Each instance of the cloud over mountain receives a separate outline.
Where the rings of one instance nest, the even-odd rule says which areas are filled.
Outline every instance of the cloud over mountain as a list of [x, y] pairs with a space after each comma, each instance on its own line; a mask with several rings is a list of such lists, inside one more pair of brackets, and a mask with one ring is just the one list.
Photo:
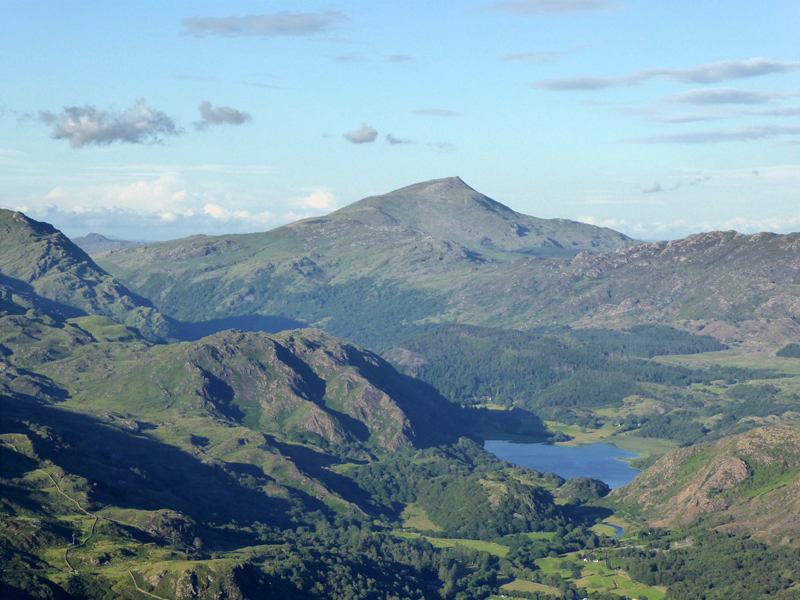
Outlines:
[[41, 121], [52, 127], [52, 137], [56, 139], [67, 139], [72, 147], [78, 149], [87, 144], [108, 145], [114, 142], [139, 143], [153, 143], [161, 141], [165, 137], [182, 133], [173, 120], [162, 112], [147, 107], [145, 100], [139, 100], [134, 106], [122, 113], [116, 113], [99, 110], [93, 106], [73, 107], [65, 107], [59, 115], [48, 111], [40, 112], [39, 117]]

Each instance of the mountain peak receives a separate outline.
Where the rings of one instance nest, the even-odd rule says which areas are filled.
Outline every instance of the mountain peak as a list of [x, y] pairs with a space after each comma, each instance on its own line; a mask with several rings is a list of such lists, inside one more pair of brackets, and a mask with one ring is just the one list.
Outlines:
[[334, 212], [323, 219], [337, 221], [354, 221], [369, 227], [401, 227], [448, 242], [454, 242], [472, 250], [485, 254], [493, 251], [566, 256], [573, 256], [582, 250], [615, 250], [620, 247], [635, 244], [634, 240], [611, 230], [562, 219], [542, 219], [518, 213], [507, 206], [473, 189], [458, 176], [422, 182], [401, 188], [385, 194], [366, 198]]
[[131, 245], [136, 245], [140, 242], [125, 241], [127, 240], [112, 239], [97, 233], [90, 233], [82, 237], [73, 238], [70, 240], [88, 254], [115, 249]]
[[429, 180], [404, 187], [389, 193], [392, 194], [415, 192], [420, 192], [435, 195], [443, 194], [454, 190], [458, 191], [459, 189], [470, 192], [476, 193], [476, 191], [468, 185], [458, 176]]

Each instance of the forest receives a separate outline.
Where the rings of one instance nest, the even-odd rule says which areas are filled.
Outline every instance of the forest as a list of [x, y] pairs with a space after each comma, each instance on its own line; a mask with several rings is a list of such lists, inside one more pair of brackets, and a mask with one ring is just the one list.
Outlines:
[[[402, 371], [434, 385], [451, 401], [468, 406], [490, 404], [529, 411], [544, 420], [591, 428], [612, 424], [624, 431], [636, 429], [639, 436], [669, 439], [684, 445], [715, 439], [744, 431], [756, 422], [741, 421], [746, 417], [763, 417], [782, 414], [797, 405], [799, 399], [795, 393], [781, 394], [779, 388], [768, 384], [753, 385], [740, 382], [781, 378], [784, 374], [768, 369], [712, 365], [697, 369], [660, 363], [647, 358], [679, 354], [686, 355], [721, 350], [726, 347], [710, 337], [694, 335], [664, 326], [637, 326], [625, 331], [555, 328], [525, 332], [461, 325], [445, 325], [406, 340], [403, 344], [383, 354]], [[624, 399], [632, 396], [650, 398], [660, 402], [664, 409], [650, 413], [607, 416], [596, 411], [603, 408], [621, 409]], [[725, 387], [723, 394], [707, 392], [713, 381]], [[713, 415], [714, 419], [710, 426], [703, 423]], [[414, 359], [410, 361], [403, 352], [410, 352]]]

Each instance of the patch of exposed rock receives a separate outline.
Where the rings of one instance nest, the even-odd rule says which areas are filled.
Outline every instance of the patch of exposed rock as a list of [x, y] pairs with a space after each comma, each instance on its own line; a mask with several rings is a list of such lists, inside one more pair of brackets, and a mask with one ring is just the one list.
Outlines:
[[717, 517], [735, 522], [738, 527], [776, 539], [788, 537], [799, 542], [800, 528], [800, 429], [788, 426], [762, 428], [707, 444], [700, 444], [668, 453], [629, 484], [612, 492], [611, 496], [626, 505], [637, 505], [651, 526], [683, 526], [701, 517]]

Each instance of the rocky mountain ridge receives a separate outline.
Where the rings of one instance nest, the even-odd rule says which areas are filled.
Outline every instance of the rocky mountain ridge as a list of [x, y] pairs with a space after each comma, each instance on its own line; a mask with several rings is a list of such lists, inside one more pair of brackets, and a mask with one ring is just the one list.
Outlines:
[[721, 530], [750, 533], [782, 543], [796, 542], [800, 532], [800, 428], [788, 426], [760, 428], [708, 444], [699, 444], [668, 453], [629, 484], [612, 492], [609, 497], [628, 509], [641, 514], [652, 526], [677, 527], [702, 519]]
[[97, 266], [87, 254], [51, 225], [33, 220], [21, 213], [0, 209], [0, 297], [3, 311], [21, 314], [32, 308], [41, 308], [64, 317], [74, 317], [90, 315], [102, 315], [138, 329], [149, 339], [163, 341], [174, 337], [167, 321], [149, 301], [133, 293]]

